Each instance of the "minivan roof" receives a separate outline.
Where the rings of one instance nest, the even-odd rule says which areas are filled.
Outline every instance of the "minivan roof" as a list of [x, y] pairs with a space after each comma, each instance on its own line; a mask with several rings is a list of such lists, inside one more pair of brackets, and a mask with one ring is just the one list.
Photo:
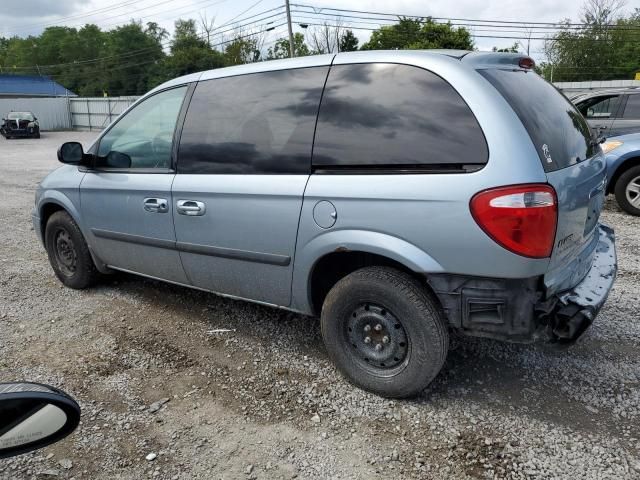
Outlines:
[[362, 61], [363, 57], [370, 57], [372, 62], [382, 58], [388, 59], [390, 54], [406, 60], [413, 56], [444, 56], [470, 63], [473, 68], [498, 68], [513, 67], [518, 68], [519, 61], [527, 56], [522, 54], [514, 53], [490, 52], [481, 52], [464, 50], [444, 49], [429, 49], [427, 50], [379, 50], [348, 52], [333, 54], [316, 55], [259, 62], [198, 72], [173, 79], [153, 89], [158, 90], [172, 86], [203, 80], [253, 73], [290, 69], [331, 65], [332, 62], [347, 63], [350, 57]]

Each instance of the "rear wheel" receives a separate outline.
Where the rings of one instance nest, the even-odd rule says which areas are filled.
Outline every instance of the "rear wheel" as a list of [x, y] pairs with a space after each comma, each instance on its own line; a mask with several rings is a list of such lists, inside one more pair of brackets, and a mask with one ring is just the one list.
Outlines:
[[350, 382], [364, 389], [385, 397], [399, 398], [417, 395], [432, 381], [442, 368], [447, 354], [449, 340], [444, 314], [422, 284], [406, 273], [387, 267], [367, 267], [352, 273], [339, 281], [328, 294], [323, 305], [321, 320], [322, 334], [330, 358]]
[[615, 186], [615, 193], [616, 199], [620, 207], [628, 213], [636, 216], [640, 216], [640, 165], [631, 168], [624, 172], [618, 179]]
[[45, 233], [45, 243], [50, 263], [56, 275], [64, 285], [76, 289], [84, 289], [94, 284], [98, 280], [99, 275], [92, 258], [87, 244], [78, 226], [67, 212], [59, 211], [52, 214], [47, 223]]

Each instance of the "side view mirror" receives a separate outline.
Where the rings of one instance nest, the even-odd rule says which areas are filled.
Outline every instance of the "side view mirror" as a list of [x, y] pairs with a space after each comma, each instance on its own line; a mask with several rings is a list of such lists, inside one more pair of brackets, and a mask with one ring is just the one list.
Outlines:
[[587, 111], [587, 117], [593, 117], [595, 112], [594, 111], [592, 108], [588, 108]]
[[78, 142], [67, 142], [62, 144], [58, 150], [57, 155], [59, 161], [66, 164], [77, 165], [81, 164], [85, 158], [85, 156], [82, 145]]
[[0, 459], [21, 454], [45, 447], [64, 438], [74, 431], [80, 420], [80, 407], [72, 398], [63, 392], [50, 386], [33, 383], [0, 383]]

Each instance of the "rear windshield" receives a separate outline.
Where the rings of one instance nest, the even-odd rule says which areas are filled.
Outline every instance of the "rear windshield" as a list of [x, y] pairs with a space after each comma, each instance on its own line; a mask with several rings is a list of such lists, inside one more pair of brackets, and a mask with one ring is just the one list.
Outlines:
[[536, 148], [544, 168], [548, 172], [568, 167], [593, 156], [596, 152], [591, 140], [591, 131], [585, 119], [567, 99], [550, 84], [533, 72], [488, 69], [479, 71], [502, 95], [512, 107], [528, 132]]

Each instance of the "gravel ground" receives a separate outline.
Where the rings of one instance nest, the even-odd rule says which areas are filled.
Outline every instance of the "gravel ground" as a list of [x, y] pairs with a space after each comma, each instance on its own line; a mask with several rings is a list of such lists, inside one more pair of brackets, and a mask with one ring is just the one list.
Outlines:
[[[444, 370], [420, 398], [409, 401], [387, 401], [352, 387], [337, 374], [325, 355], [317, 320], [132, 276], [116, 275], [91, 291], [65, 289], [56, 279], [29, 223], [34, 189], [46, 173], [56, 167], [55, 150], [62, 141], [77, 139], [88, 145], [95, 133], [43, 133], [42, 139], [0, 141], [0, 221], [0, 367], [2, 381], [26, 379], [61, 387], [78, 399], [84, 411], [81, 425], [72, 436], [43, 450], [0, 462], [0, 478], [239, 479], [524, 478], [640, 478], [640, 219], [624, 215], [610, 199], [603, 219], [616, 229], [619, 260], [619, 279], [596, 323], [577, 346], [562, 352], [538, 346], [510, 345], [482, 339], [455, 339]], [[233, 329], [225, 333], [212, 333], [217, 328]]]

